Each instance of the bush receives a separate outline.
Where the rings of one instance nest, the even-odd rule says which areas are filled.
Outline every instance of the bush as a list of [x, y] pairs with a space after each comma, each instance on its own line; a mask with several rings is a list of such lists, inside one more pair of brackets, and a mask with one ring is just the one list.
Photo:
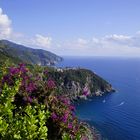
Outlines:
[[0, 84], [0, 137], [3, 139], [25, 139], [29, 140], [34, 139], [48, 139], [53, 140], [57, 139], [68, 140], [78, 140], [82, 139], [83, 135], [82, 131], [85, 131], [75, 115], [74, 111], [75, 109], [68, 98], [64, 96], [59, 96], [56, 92], [58, 91], [58, 87], [56, 87], [56, 82], [49, 78], [47, 70], [44, 71], [43, 68], [34, 69], [32, 73], [25, 65], [21, 64], [17, 66], [6, 67], [8, 66], [1, 67], [0, 74], [0, 79], [1, 77]]

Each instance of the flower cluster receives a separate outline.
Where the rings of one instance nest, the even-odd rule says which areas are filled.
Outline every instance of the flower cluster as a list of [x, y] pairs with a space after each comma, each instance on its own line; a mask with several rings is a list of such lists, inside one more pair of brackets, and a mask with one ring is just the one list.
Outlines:
[[[47, 124], [49, 130], [49, 127], [48, 123], [52, 122], [53, 124], [49, 126], [53, 126], [55, 130], [56, 126], [59, 128], [59, 134], [61, 134], [61, 136], [66, 133], [68, 134], [69, 138], [70, 139], [75, 140], [78, 134], [79, 136], [81, 124], [80, 123], [75, 115], [75, 109], [74, 105], [72, 105], [70, 100], [69, 98], [65, 96], [60, 96], [59, 93], [52, 94], [57, 91], [54, 89], [58, 88], [56, 82], [51, 79], [48, 74], [48, 69], [43, 72], [37, 74], [35, 73], [30, 72], [29, 68], [27, 68], [24, 64], [20, 64], [17, 66], [13, 66], [9, 68], [8, 68], [7, 72], [3, 77], [1, 80], [2, 85], [1, 83], [0, 89], [4, 88], [5, 83], [10, 87], [14, 86], [17, 80], [20, 79], [21, 83], [18, 93], [15, 95], [14, 99], [14, 103], [16, 106], [20, 106], [20, 108], [24, 106], [30, 105], [34, 106], [34, 104], [44, 104], [46, 109], [50, 112], [50, 122], [46, 122], [46, 126]], [[83, 94], [83, 95], [87, 96], [88, 94], [88, 90], [84, 87]], [[41, 77], [46, 77], [47, 75], [47, 78], [43, 78]]]
[[30, 92], [30, 93], [34, 91], [36, 88], [36, 86], [33, 80], [30, 79], [32, 79], [31, 74], [29, 77], [28, 72], [28, 70], [25, 66], [24, 64], [19, 64], [19, 66], [17, 67], [10, 67], [8, 70], [8, 74], [4, 75], [2, 81], [3, 85], [5, 83], [9, 85], [10, 86], [14, 85], [14, 83], [15, 83], [17, 79], [21, 78], [22, 82], [21, 87], [23, 89], [27, 91], [25, 92]]
[[58, 96], [56, 97], [52, 99], [48, 100], [50, 108], [51, 106], [50, 110], [52, 110], [51, 118], [55, 124], [56, 123], [60, 128], [63, 128], [62, 131], [66, 132], [65, 131], [69, 133], [69, 135], [73, 140], [79, 132], [80, 125], [78, 120], [76, 116], [75, 115], [75, 108], [71, 103], [69, 99], [70, 98], [68, 98], [64, 96]]
[[86, 96], [90, 95], [89, 94], [89, 89], [86, 87], [84, 87], [83, 91], [83, 95]]
[[50, 79], [47, 81], [47, 85], [48, 89], [54, 89], [56, 86], [54, 81]]
[[11, 87], [14, 86], [17, 80], [20, 79], [21, 83], [20, 87], [19, 94], [18, 93], [15, 97], [15, 103], [18, 103], [20, 105], [22, 102], [23, 104], [30, 103], [30, 104], [34, 101], [32, 95], [32, 94], [37, 88], [36, 80], [35, 79], [31, 73], [30, 73], [28, 68], [23, 64], [19, 64], [18, 66], [13, 66], [7, 69], [7, 73], [4, 75], [3, 76], [1, 83], [2, 83], [1, 86], [2, 86], [1, 88], [6, 84]]
[[51, 117], [54, 121], [58, 119], [58, 117], [55, 112], [52, 112]]

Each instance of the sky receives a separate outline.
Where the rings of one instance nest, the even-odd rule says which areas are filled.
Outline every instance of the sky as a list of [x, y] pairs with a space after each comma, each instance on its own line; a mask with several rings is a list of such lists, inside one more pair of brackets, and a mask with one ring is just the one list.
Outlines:
[[7, 39], [15, 42], [21, 44], [34, 48], [40, 48], [46, 50], [51, 51], [59, 55], [80, 56], [97, 56], [140, 57], [140, 0], [0, 0], [0, 39]]

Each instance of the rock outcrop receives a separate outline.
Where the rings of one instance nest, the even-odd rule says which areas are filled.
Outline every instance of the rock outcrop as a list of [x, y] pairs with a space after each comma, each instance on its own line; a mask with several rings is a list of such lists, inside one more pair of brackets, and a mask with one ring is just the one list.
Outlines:
[[60, 94], [64, 94], [71, 98], [72, 99], [82, 98], [86, 99], [89, 96], [101, 96], [105, 93], [115, 92], [113, 91], [115, 91], [109, 83], [105, 80], [93, 72], [89, 70], [85, 69], [77, 68], [68, 68], [60, 69], [62, 68], [57, 68], [49, 72], [49, 75], [51, 75], [51, 78], [55, 80], [60, 90], [59, 92]]

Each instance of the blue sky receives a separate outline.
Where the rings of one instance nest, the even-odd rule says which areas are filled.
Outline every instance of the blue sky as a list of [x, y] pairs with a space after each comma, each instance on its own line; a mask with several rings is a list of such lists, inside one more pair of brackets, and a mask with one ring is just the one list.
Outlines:
[[140, 17], [140, 0], [22, 0], [0, 0], [1, 15], [0, 18], [0, 38], [3, 39], [4, 38], [33, 47], [37, 48], [41, 48], [52, 51], [58, 54], [63, 55], [74, 55], [107, 56], [140, 56]]

